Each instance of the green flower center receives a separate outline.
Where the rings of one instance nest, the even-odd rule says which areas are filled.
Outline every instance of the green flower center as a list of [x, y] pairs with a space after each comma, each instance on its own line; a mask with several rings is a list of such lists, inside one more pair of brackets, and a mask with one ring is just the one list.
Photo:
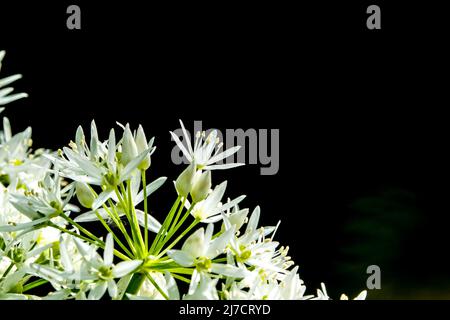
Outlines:
[[211, 267], [212, 263], [210, 259], [206, 257], [200, 257], [196, 259], [195, 264], [198, 271], [205, 271], [209, 272], [211, 269]]
[[103, 189], [107, 189], [110, 186], [116, 186], [117, 184], [117, 180], [115, 174], [111, 172], [109, 172], [103, 175], [103, 180], [102, 185]]
[[9, 258], [15, 262], [15, 263], [19, 264], [25, 261], [26, 257], [26, 252], [24, 249], [20, 248], [15, 248], [11, 250], [10, 249], [9, 255], [8, 253]]
[[248, 260], [251, 256], [252, 254], [250, 250], [246, 249], [246, 247], [244, 246], [240, 246], [241, 254], [235, 259], [240, 262], [244, 262]]
[[98, 271], [98, 275], [100, 279], [104, 280], [108, 280], [113, 278], [112, 269], [112, 267], [110, 267], [102, 266]]

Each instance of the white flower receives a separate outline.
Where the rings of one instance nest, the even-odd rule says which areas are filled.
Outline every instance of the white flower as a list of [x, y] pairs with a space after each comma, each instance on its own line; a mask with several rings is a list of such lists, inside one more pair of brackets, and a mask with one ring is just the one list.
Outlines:
[[[258, 228], [258, 224], [260, 215], [260, 208], [256, 207], [249, 220], [245, 232], [241, 236], [232, 238], [230, 242], [230, 250], [238, 264], [243, 267], [244, 264], [257, 268], [260, 275], [267, 277], [277, 278], [284, 277], [288, 269], [293, 263], [287, 255], [288, 248], [280, 247], [278, 242], [273, 241], [273, 238], [267, 239], [266, 236], [275, 232], [276, 227], [268, 227]], [[224, 215], [223, 219], [225, 230], [235, 229], [233, 225], [228, 217]], [[248, 281], [253, 281], [253, 278]]]
[[68, 214], [79, 209], [69, 203], [73, 194], [73, 185], [69, 185], [61, 190], [60, 176], [56, 175], [52, 178], [48, 173], [44, 179], [40, 181], [38, 188], [31, 190], [27, 190], [23, 193], [14, 193], [10, 195], [10, 203], [21, 213], [32, 221], [15, 225], [4, 225], [0, 226], [0, 232], [12, 232], [20, 230], [30, 230], [37, 226], [42, 225], [52, 219], [57, 217], [62, 213]]
[[197, 169], [204, 170], [226, 169], [245, 165], [242, 163], [214, 164], [227, 158], [237, 152], [240, 148], [240, 146], [236, 146], [221, 152], [220, 151], [223, 145], [217, 138], [217, 131], [213, 130], [205, 139], [205, 132], [201, 133], [197, 131], [194, 147], [192, 147], [189, 136], [181, 120], [180, 123], [182, 128], [184, 139], [183, 139], [187, 147], [183, 144], [175, 133], [171, 132], [170, 133], [175, 142], [189, 162], [195, 162], [197, 166]]
[[[237, 146], [221, 153], [216, 130], [206, 137], [204, 133], [198, 133], [193, 148], [182, 122], [183, 143], [172, 133], [174, 139], [190, 163], [174, 183], [178, 196], [162, 225], [155, 219], [137, 208], [144, 201], [144, 197], [153, 193], [167, 180], [163, 176], [147, 185], [145, 172], [151, 165], [150, 156], [155, 149], [152, 138], [149, 143], [141, 126], [132, 132], [129, 125], [123, 126], [123, 134], [117, 142], [114, 130], [110, 131], [108, 140], [100, 141], [95, 123], [91, 122], [89, 142], [87, 141], [82, 128], [78, 127], [74, 141], [56, 155], [45, 150], [31, 151], [31, 127], [13, 136], [8, 118], [3, 118], [3, 129], [0, 133], [0, 299], [40, 299], [44, 300], [65, 299], [101, 299], [107, 291], [112, 299], [150, 300], [157, 299], [251, 299], [330, 300], [324, 284], [317, 292], [317, 296], [305, 295], [306, 288], [298, 273], [298, 268], [288, 255], [288, 248], [273, 240], [279, 225], [259, 228], [260, 208], [256, 207], [249, 217], [249, 211], [238, 206], [245, 196], [224, 200], [227, 182], [223, 182], [212, 189], [211, 170], [233, 167], [241, 164], [215, 164], [240, 150]], [[77, 223], [99, 220], [109, 233], [104, 241], [88, 228]], [[53, 292], [46, 291], [42, 297], [28, 295], [28, 289], [48, 281], [53, 288]], [[68, 216], [79, 209], [70, 203], [75, 194], [82, 205], [90, 210], [73, 219]], [[190, 282], [187, 294], [181, 295], [176, 281]], [[159, 234], [148, 241], [148, 232], [142, 233], [139, 225]], [[189, 214], [196, 218], [187, 229], [182, 229]], [[10, 99], [8, 90], [0, 90], [0, 99]], [[214, 235], [214, 223], [223, 220], [219, 229]], [[207, 223], [206, 227], [191, 231], [200, 222]], [[355, 299], [365, 299], [368, 292], [362, 291]], [[152, 212], [146, 200], [143, 207], [145, 212]], [[174, 247], [187, 235], [181, 248]], [[114, 255], [122, 260], [114, 265]], [[120, 247], [119, 251], [114, 249], [114, 240]], [[63, 176], [74, 181], [62, 181]], [[348, 300], [347, 296], [342, 294], [341, 299]]]
[[167, 255], [183, 267], [195, 266], [199, 272], [215, 273], [237, 278], [245, 276], [246, 272], [232, 265], [212, 262], [216, 257], [224, 252], [225, 249], [234, 233], [233, 229], [228, 230], [219, 236], [212, 240], [213, 232], [213, 224], [208, 224], [206, 231], [202, 228], [199, 229], [187, 238], [181, 250], [169, 250]]
[[[122, 141], [122, 155], [121, 162], [125, 165], [130, 161], [146, 150], [151, 150], [152, 154], [157, 147], [153, 147], [154, 138], [151, 138], [147, 144], [147, 139], [144, 131], [142, 126], [140, 124], [137, 131], [132, 134], [128, 123], [125, 127], [119, 123], [118, 123], [124, 130]], [[151, 163], [151, 155], [149, 152], [143, 159], [141, 163], [137, 166], [139, 170], [146, 170], [150, 167]]]
[[3, 131], [0, 132], [0, 183], [7, 187], [11, 185], [20, 189], [23, 185], [32, 187], [38, 181], [42, 179], [50, 163], [47, 159], [42, 156], [47, 151], [39, 149], [32, 154], [30, 148], [32, 144], [31, 133], [31, 128], [28, 128], [21, 132], [14, 135], [13, 136], [9, 119], [5, 117], [3, 119]]
[[[92, 247], [76, 238], [74, 239], [78, 249], [86, 263], [87, 272], [96, 278], [90, 289], [88, 299], [95, 300], [100, 299], [108, 289], [110, 297], [115, 298], [119, 292], [114, 278], [121, 278], [135, 271], [143, 262], [139, 260], [123, 261], [114, 266], [113, 259], [114, 243], [112, 235], [109, 233], [106, 239], [103, 260], [96, 251], [92, 250]], [[64, 259], [63, 254], [62, 257]]]
[[[121, 145], [117, 146], [115, 136], [114, 129], [110, 131], [109, 139], [102, 143], [99, 140], [96, 126], [94, 121], [91, 122], [91, 134], [90, 147], [87, 146], [85, 136], [81, 127], [77, 128], [76, 138], [76, 142], [71, 144], [71, 148], [64, 147], [63, 152], [64, 156], [57, 158], [48, 156], [56, 165], [60, 170], [62, 176], [72, 179], [72, 180], [102, 187], [102, 191], [91, 206], [94, 210], [100, 207], [109, 199], [113, 196], [114, 188], [122, 182], [131, 179], [138, 168], [142, 163], [155, 149], [154, 147], [146, 149], [136, 156], [134, 151], [136, 146], [133, 138], [125, 127], [124, 138]], [[126, 157], [119, 162], [118, 155], [118, 150], [124, 148], [122, 155]]]
[[202, 273], [198, 273], [194, 271], [192, 278], [195, 278], [196, 280], [192, 279], [190, 285], [189, 289], [188, 294], [183, 296], [183, 300], [217, 300], [219, 299], [216, 287], [218, 279], [212, 279], [206, 275]]
[[[222, 215], [220, 213], [234, 206], [240, 202], [245, 198], [245, 195], [242, 195], [235, 199], [230, 201], [223, 205], [220, 202], [226, 190], [227, 182], [225, 181], [219, 185], [208, 195], [206, 199], [196, 203], [195, 204], [191, 212], [192, 216], [202, 222], [207, 223], [213, 223], [218, 221], [222, 219]], [[190, 203], [186, 201], [186, 207], [190, 207]]]
[[306, 287], [303, 282], [300, 278], [298, 274], [298, 266], [297, 266], [291, 270], [280, 283], [279, 288], [281, 299], [286, 300], [297, 300], [301, 299], [310, 298], [304, 296], [305, 290], [306, 292]]
[[[19, 74], [15, 74], [17, 75], [10, 76], [6, 78], [0, 79], [0, 105], [4, 105], [19, 99], [24, 98], [28, 96], [26, 93], [10, 94], [15, 90], [11, 87], [5, 87], [8, 85], [14, 82], [22, 77], [23, 76]], [[1, 72], [2, 61], [5, 55], [5, 51], [0, 51], [0, 70]], [[0, 113], [2, 109], [4, 108], [0, 108]]]
[[[96, 276], [91, 275], [89, 272], [90, 270], [84, 258], [78, 249], [73, 237], [64, 235], [61, 235], [59, 239], [59, 257], [53, 257], [61, 268], [54, 265], [54, 263], [48, 265], [36, 263], [31, 263], [28, 267], [27, 271], [28, 273], [37, 277], [45, 279], [50, 282], [57, 291], [62, 294], [67, 290], [76, 289], [82, 296], [89, 288], [87, 283], [82, 281], [91, 281], [96, 279]], [[96, 248], [90, 246], [89, 256], [94, 256]], [[60, 294], [53, 296], [55, 299]]]

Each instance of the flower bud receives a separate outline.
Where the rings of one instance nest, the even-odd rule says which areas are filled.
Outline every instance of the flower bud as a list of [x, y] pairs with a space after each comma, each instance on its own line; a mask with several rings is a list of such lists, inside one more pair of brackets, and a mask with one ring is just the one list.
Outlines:
[[191, 193], [192, 200], [196, 203], [206, 198], [211, 187], [211, 172], [209, 171], [205, 171], [196, 179], [192, 188]]
[[76, 182], [75, 186], [76, 190], [76, 194], [77, 198], [81, 205], [82, 205], [87, 208], [91, 208], [93, 203], [95, 199], [93, 194], [92, 192], [87, 185], [87, 184], [80, 182]]
[[195, 162], [192, 162], [179, 176], [176, 181], [175, 185], [176, 189], [180, 196], [186, 197], [190, 192], [192, 188], [194, 178], [196, 171], [196, 166]]
[[133, 136], [128, 125], [127, 125], [124, 132], [123, 136], [122, 147], [122, 154], [121, 161], [125, 166], [131, 161], [138, 156], [138, 150]]
[[[135, 138], [137, 149], [139, 154], [143, 152], [148, 148], [147, 141], [144, 131], [141, 125], [139, 125], [136, 136], [136, 140]], [[151, 163], [150, 154], [147, 154], [144, 159], [139, 165], [138, 168], [141, 170], [147, 170], [150, 166]]]

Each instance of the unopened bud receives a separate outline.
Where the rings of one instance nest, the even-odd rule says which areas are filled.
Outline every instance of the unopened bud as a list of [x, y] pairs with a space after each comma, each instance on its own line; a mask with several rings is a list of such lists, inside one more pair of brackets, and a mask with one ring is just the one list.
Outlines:
[[138, 150], [133, 136], [128, 125], [127, 125], [124, 132], [123, 136], [122, 147], [122, 153], [121, 162], [125, 165], [126, 165], [138, 156]]
[[196, 179], [192, 188], [191, 193], [192, 200], [196, 203], [206, 198], [211, 187], [211, 172], [209, 171], [205, 171]]
[[194, 178], [196, 171], [196, 166], [195, 162], [192, 162], [179, 176], [176, 181], [175, 185], [178, 192], [180, 196], [186, 197], [190, 192], [192, 188]]
[[81, 205], [82, 205], [87, 208], [91, 208], [94, 201], [94, 196], [92, 192], [86, 183], [78, 182], [77, 181], [75, 185], [76, 189], [76, 194], [77, 198]]
[[[138, 153], [140, 154], [146, 150], [148, 148], [147, 141], [144, 131], [141, 125], [139, 125], [137, 132], [135, 141], [136, 143]], [[143, 160], [139, 165], [138, 168], [141, 170], [147, 170], [150, 166], [151, 163], [150, 154], [147, 154]]]

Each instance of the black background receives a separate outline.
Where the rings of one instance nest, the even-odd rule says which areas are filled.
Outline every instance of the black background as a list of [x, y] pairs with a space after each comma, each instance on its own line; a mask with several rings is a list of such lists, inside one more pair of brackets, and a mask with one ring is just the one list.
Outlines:
[[[382, 30], [367, 30], [365, 9], [373, 2], [318, 1], [314, 4], [280, 5], [273, 3], [198, 3], [146, 6], [133, 2], [75, 1], [82, 9], [82, 30], [67, 30], [66, 23], [68, 2], [34, 4], [23, 1], [0, 5], [0, 49], [7, 50], [1, 77], [21, 72], [25, 77], [15, 84], [16, 91], [27, 91], [30, 97], [8, 106], [4, 114], [9, 117], [15, 132], [32, 125], [35, 146], [55, 149], [67, 144], [80, 124], [87, 129], [91, 120], [95, 119], [102, 138], [106, 139], [109, 129], [118, 121], [136, 126], [141, 123], [149, 135], [156, 136], [157, 151], [153, 157], [152, 178], [164, 175], [174, 180], [181, 168], [171, 164], [170, 153], [173, 146], [168, 131], [178, 128], [179, 118], [191, 129], [194, 120], [203, 120], [204, 128], [280, 128], [280, 170], [276, 176], [261, 176], [256, 165], [213, 173], [215, 183], [228, 179], [228, 196], [247, 195], [245, 206], [261, 205], [264, 225], [283, 220], [276, 238], [289, 247], [310, 293], [325, 281], [332, 296], [338, 297], [342, 291], [354, 295], [365, 287], [367, 265], [378, 264], [382, 271], [382, 290], [369, 292], [369, 298], [449, 299], [448, 226], [448, 124], [447, 107], [448, 61], [444, 9], [435, 2], [417, 3], [397, 1], [395, 5], [377, 1], [382, 11]], [[169, 184], [155, 195], [154, 215], [160, 218], [175, 194]]]

